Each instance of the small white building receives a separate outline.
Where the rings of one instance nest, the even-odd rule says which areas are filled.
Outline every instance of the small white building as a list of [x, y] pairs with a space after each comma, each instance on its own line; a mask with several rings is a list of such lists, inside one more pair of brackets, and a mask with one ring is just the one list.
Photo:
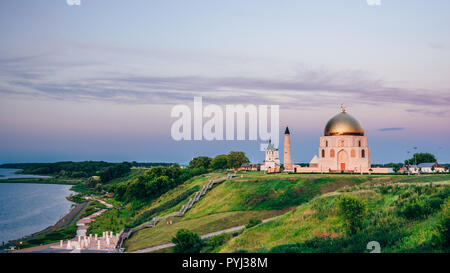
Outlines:
[[446, 169], [437, 163], [422, 163], [417, 166], [419, 169], [421, 173], [442, 173], [446, 172]]
[[416, 165], [409, 165], [407, 168], [407, 172], [411, 174], [418, 174], [419, 172], [419, 167]]
[[279, 154], [279, 150], [275, 148], [271, 142], [270, 140], [269, 143], [265, 151], [265, 159], [263, 164], [261, 165], [260, 170], [262, 171], [266, 171], [270, 173], [273, 172], [280, 172], [281, 163], [280, 162]]

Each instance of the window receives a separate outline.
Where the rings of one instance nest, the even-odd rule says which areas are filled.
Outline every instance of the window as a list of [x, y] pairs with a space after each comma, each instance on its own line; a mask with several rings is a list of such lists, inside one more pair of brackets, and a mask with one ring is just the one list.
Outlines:
[[341, 140], [340, 142], [340, 146], [343, 147], [344, 145], [344, 140]]
[[322, 158], [326, 157], [325, 156], [325, 150], [322, 150]]
[[330, 157], [334, 158], [335, 154], [335, 153], [334, 149], [331, 149], [330, 152]]
[[361, 146], [361, 140], [359, 140], [358, 145], [360, 148]]
[[351, 152], [351, 156], [352, 158], [356, 157], [356, 153], [354, 149], [352, 149]]
[[328, 141], [326, 141], [326, 147], [328, 147]]
[[365, 158], [365, 150], [362, 150], [361, 153], [361, 157], [364, 158]]

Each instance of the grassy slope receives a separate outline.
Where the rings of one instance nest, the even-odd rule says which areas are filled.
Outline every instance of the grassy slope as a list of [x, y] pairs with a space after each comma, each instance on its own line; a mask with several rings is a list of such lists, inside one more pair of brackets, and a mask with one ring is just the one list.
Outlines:
[[[291, 244], [314, 239], [324, 232], [328, 234], [334, 233], [341, 238], [345, 232], [345, 225], [342, 219], [336, 213], [336, 198], [343, 192], [348, 192], [368, 201], [370, 211], [372, 219], [377, 215], [382, 215], [382, 221], [398, 222], [403, 223], [399, 232], [405, 233], [400, 240], [389, 246], [383, 246], [383, 252], [420, 251], [422, 246], [430, 242], [435, 231], [435, 226], [437, 219], [436, 213], [431, 215], [424, 219], [412, 220], [405, 220], [395, 214], [396, 207], [395, 202], [408, 184], [406, 183], [419, 183], [419, 186], [425, 187], [428, 185], [420, 182], [434, 182], [441, 187], [450, 187], [450, 182], [448, 176], [426, 176], [418, 177], [397, 177], [378, 179], [373, 180], [369, 183], [364, 183], [360, 186], [344, 189], [339, 192], [332, 192], [321, 196], [274, 220], [247, 230], [242, 234], [228, 242], [222, 247], [221, 252], [231, 252], [244, 249], [252, 252], [259, 251], [266, 251], [278, 245]], [[383, 194], [377, 186], [377, 180], [384, 182], [397, 181], [402, 182], [398, 190]]]
[[322, 175], [289, 175], [285, 174], [265, 175], [259, 172], [249, 172], [235, 178], [216, 187], [188, 212], [185, 217], [190, 219], [221, 212], [232, 211], [261, 210], [265, 210], [282, 209], [287, 207], [296, 206], [305, 202], [317, 195], [331, 191], [344, 186], [360, 184], [367, 181], [370, 178], [366, 176]]
[[[152, 202], [147, 206], [141, 210], [141, 213], [159, 206], [173, 199], [189, 189], [194, 187], [198, 185], [200, 188], [207, 184], [210, 180], [214, 180], [226, 176], [226, 174], [222, 173], [210, 173], [195, 177], [189, 180], [164, 194]], [[185, 202], [181, 202], [176, 206], [171, 208], [156, 215], [155, 216], [161, 217], [173, 212], [178, 211]], [[187, 198], [186, 202], [189, 199]]]
[[219, 213], [194, 219], [186, 220], [178, 218], [170, 218], [173, 222], [172, 226], [165, 221], [161, 222], [155, 227], [142, 230], [133, 235], [130, 239], [125, 242], [125, 246], [128, 252], [162, 244], [169, 243], [179, 229], [185, 228], [193, 231], [201, 235], [211, 233], [220, 230], [245, 224], [252, 218], [263, 219], [269, 218], [284, 213], [281, 211], [240, 211]]
[[[250, 218], [263, 219], [282, 214], [288, 209], [303, 203], [324, 192], [328, 192], [344, 186], [364, 183], [373, 177], [356, 175], [352, 176], [344, 175], [290, 175], [284, 174], [266, 175], [260, 172], [247, 172], [221, 184], [217, 185], [205, 196], [182, 218], [172, 218], [178, 222], [172, 225], [168, 225], [164, 222], [155, 227], [142, 230], [138, 232], [124, 244], [129, 252], [135, 250], [169, 242], [179, 228], [189, 228], [200, 234], [204, 234], [248, 223]], [[212, 176], [221, 177], [225, 174], [208, 174], [206, 179], [201, 177], [179, 186], [152, 203], [148, 210], [173, 198], [185, 190], [197, 184], [204, 185]], [[160, 216], [166, 215], [176, 209], [173, 208], [160, 214]], [[176, 206], [177, 210], [184, 202]]]

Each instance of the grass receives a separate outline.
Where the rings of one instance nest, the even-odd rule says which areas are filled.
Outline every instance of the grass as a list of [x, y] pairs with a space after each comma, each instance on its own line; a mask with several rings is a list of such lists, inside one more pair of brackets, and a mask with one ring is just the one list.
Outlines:
[[[325, 174], [288, 174], [284, 173], [267, 175], [262, 172], [240, 172], [235, 178], [217, 185], [204, 196], [182, 217], [171, 217], [170, 214], [180, 209], [195, 192], [212, 180], [224, 177], [226, 173], [216, 172], [194, 177], [150, 202], [136, 204], [130, 203], [125, 206], [112, 199], [104, 200], [120, 208], [107, 211], [92, 222], [88, 233], [101, 233], [106, 230], [118, 232], [131, 223], [139, 224], [155, 217], [165, 218], [156, 227], [140, 230], [124, 243], [127, 251], [133, 251], [170, 242], [172, 238], [179, 229], [186, 228], [202, 235], [231, 227], [248, 224], [250, 219], [264, 219], [279, 215], [283, 215], [275, 220], [246, 229], [242, 234], [232, 238], [228, 237], [219, 244], [215, 241], [202, 251], [209, 252], [233, 252], [242, 249], [255, 252], [259, 251], [266, 252], [278, 247], [285, 250], [285, 245], [296, 244], [293, 249], [314, 250], [337, 249], [328, 246], [329, 241], [316, 241], [333, 234], [336, 246], [340, 246], [348, 252], [359, 250], [366, 237], [346, 237], [345, 224], [336, 211], [335, 199], [341, 194], [349, 193], [368, 200], [371, 221], [380, 215], [389, 215], [383, 220], [401, 221], [402, 230], [388, 238], [382, 237], [384, 225], [377, 230], [372, 229], [366, 234], [391, 242], [395, 242], [395, 247], [385, 249], [392, 252], [412, 250], [425, 249], [435, 233], [434, 228], [436, 221], [434, 214], [425, 219], [415, 220], [406, 220], [396, 214], [396, 208], [401, 197], [401, 189], [408, 186], [426, 188], [428, 184], [432, 183], [443, 187], [450, 183], [448, 175], [427, 175], [415, 176], [393, 175]], [[125, 177], [110, 183], [115, 183], [136, 178], [139, 169]], [[390, 188], [386, 186], [393, 183], [397, 185]], [[170, 250], [160, 250], [156, 252], [165, 252]], [[398, 239], [401, 233], [403, 240]], [[174, 224], [167, 224], [171, 220]]]
[[90, 226], [86, 234], [101, 234], [105, 231], [112, 231], [115, 233], [119, 232], [125, 227], [126, 223], [130, 221], [130, 212], [125, 209], [111, 209], [106, 211], [99, 216], [94, 219], [96, 220], [92, 222], [88, 225]]
[[174, 224], [170, 225], [165, 221], [160, 222], [156, 227], [144, 229], [135, 233], [130, 239], [125, 242], [125, 246], [128, 252], [162, 244], [169, 243], [178, 230], [183, 228], [188, 229], [202, 235], [210, 233], [228, 228], [247, 224], [250, 218], [263, 219], [269, 218], [283, 213], [285, 211], [275, 210], [270, 211], [240, 211], [219, 213], [189, 220], [183, 220], [179, 218], [171, 218]]
[[105, 209], [106, 207], [106, 206], [97, 201], [91, 201], [90, 203], [83, 212], [80, 216], [79, 219], [81, 219], [90, 215], [102, 209]]
[[313, 175], [289, 175], [285, 174], [269, 175], [261, 175], [261, 173], [250, 172], [221, 184], [212, 189], [207, 195], [186, 214], [186, 219], [191, 219], [211, 214], [229, 211], [256, 210], [268, 210], [281, 209], [302, 204], [310, 200], [315, 196], [338, 189], [345, 186], [361, 184], [367, 181], [371, 177], [365, 176]]
[[[276, 174], [268, 175], [261, 172], [247, 172], [245, 173], [238, 173], [237, 177], [217, 185], [212, 189], [193, 206], [183, 218], [170, 218], [177, 222], [168, 226], [165, 220], [153, 228], [148, 228], [138, 232], [124, 244], [131, 251], [169, 242], [178, 229], [185, 228], [198, 232], [200, 235], [228, 228], [237, 225], [246, 225], [254, 212], [258, 214], [273, 211], [289, 210], [289, 209], [306, 203], [315, 197], [325, 193], [333, 192], [341, 188], [369, 183], [379, 180], [383, 181], [390, 176], [333, 174], [329, 175], [315, 174]], [[224, 173], [215, 173], [194, 178], [165, 194], [153, 202], [138, 214], [137, 218], [146, 212], [154, 210], [178, 196], [195, 185], [202, 186], [212, 179], [223, 177]], [[154, 215], [154, 217], [168, 216], [172, 212], [178, 210], [184, 202], [180, 202], [178, 205]], [[233, 213], [239, 216], [236, 221], [232, 219], [225, 221], [215, 221]], [[311, 223], [311, 227], [320, 226], [319, 220], [315, 223]], [[337, 217], [327, 219], [332, 222], [339, 221]], [[256, 237], [251, 240], [258, 241]], [[296, 221], [293, 225], [299, 225]], [[256, 219], [265, 219], [260, 217]]]
[[[274, 220], [244, 231], [241, 235], [231, 240], [221, 247], [220, 252], [230, 253], [243, 249], [252, 252], [366, 252], [366, 244], [371, 240], [379, 241], [382, 246], [382, 252], [449, 252], [444, 248], [440, 247], [434, 239], [437, 235], [436, 227], [439, 210], [439, 205], [444, 199], [449, 198], [449, 189], [450, 183], [438, 183], [430, 185], [415, 184], [418, 180], [412, 179], [411, 183], [389, 184], [380, 187], [375, 184], [366, 184], [338, 190], [315, 198], [292, 211]], [[345, 223], [337, 212], [336, 202], [341, 194], [351, 194], [367, 201], [369, 206], [369, 215], [364, 229], [357, 234], [349, 235], [346, 231]], [[421, 213], [417, 219], [409, 218], [402, 214], [403, 208], [409, 205], [411, 200], [417, 198], [429, 201], [424, 207], [430, 207], [435, 201], [434, 209], [425, 214]]]

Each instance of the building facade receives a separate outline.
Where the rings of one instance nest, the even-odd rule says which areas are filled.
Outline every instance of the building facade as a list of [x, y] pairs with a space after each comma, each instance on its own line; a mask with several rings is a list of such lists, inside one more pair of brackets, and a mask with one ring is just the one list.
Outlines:
[[279, 150], [275, 148], [271, 142], [270, 140], [267, 149], [266, 147], [265, 155], [265, 159], [263, 164], [261, 165], [260, 170], [262, 171], [266, 171], [269, 173], [276, 172], [280, 172], [281, 165], [279, 155]]
[[[319, 173], [336, 172], [377, 173], [386, 173], [390, 172], [389, 168], [371, 168], [371, 151], [368, 142], [368, 138], [364, 135], [364, 130], [360, 123], [341, 106], [341, 112], [330, 119], [327, 123], [324, 130], [324, 135], [320, 137], [318, 152], [318, 156], [315, 154], [308, 167], [302, 167], [298, 165], [293, 165], [288, 171], [309, 173], [307, 172], [321, 172]], [[284, 148], [289, 150], [289, 156], [291, 146], [289, 140], [289, 146]]]

